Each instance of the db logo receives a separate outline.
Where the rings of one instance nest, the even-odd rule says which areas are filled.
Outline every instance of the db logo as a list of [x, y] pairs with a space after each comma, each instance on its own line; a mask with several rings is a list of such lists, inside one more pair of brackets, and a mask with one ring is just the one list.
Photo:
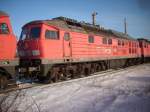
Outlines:
[[110, 54], [111, 54], [111, 49], [105, 49], [105, 53]]

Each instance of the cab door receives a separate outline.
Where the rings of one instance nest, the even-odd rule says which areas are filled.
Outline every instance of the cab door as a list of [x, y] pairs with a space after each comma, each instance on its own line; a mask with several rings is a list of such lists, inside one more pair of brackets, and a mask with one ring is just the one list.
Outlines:
[[64, 52], [63, 51], [64, 58], [68, 58], [71, 57], [71, 48], [70, 37], [70, 33], [66, 32], [64, 33], [63, 44], [63, 48], [64, 46], [63, 50]]

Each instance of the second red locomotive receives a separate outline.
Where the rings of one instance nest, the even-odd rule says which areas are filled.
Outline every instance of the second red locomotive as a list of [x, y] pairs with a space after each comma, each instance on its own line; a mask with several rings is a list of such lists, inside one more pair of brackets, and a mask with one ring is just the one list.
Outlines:
[[16, 38], [13, 32], [9, 17], [10, 16], [6, 13], [2, 11], [0, 11], [0, 89], [6, 88], [8, 84], [8, 80], [11, 79], [15, 79], [16, 71], [16, 69], [15, 69], [18, 64], [18, 59], [16, 57], [16, 47], [17, 43]]

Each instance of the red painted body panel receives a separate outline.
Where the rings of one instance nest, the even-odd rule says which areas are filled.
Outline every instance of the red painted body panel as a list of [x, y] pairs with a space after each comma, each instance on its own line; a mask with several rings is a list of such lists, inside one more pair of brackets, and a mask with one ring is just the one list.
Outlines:
[[7, 34], [0, 34], [0, 60], [6, 59], [9, 60], [13, 60], [15, 58], [16, 52], [16, 45], [17, 41], [16, 43], [16, 38], [14, 34], [13, 33], [11, 25], [9, 18], [9, 16], [0, 16], [0, 23], [6, 23], [8, 25], [9, 33]]
[[[54, 27], [50, 27], [46, 25], [43, 25], [42, 30], [42, 32], [43, 36], [41, 37], [42, 41], [43, 51], [43, 57], [40, 58], [51, 59], [62, 59], [63, 55], [63, 41], [61, 37], [59, 37], [59, 40], [51, 39], [53, 40], [49, 39], [46, 39], [45, 36], [45, 31], [46, 29], [54, 31], [58, 31], [60, 30]], [[60, 36], [63, 34], [59, 33]]]
[[[97, 58], [102, 57], [102, 58], [106, 57], [111, 58], [112, 56], [112, 58], [116, 57], [120, 58], [118, 57], [127, 57], [129, 56], [136, 57], [140, 56], [139, 46], [138, 48], [136, 47], [131, 47], [131, 49], [135, 49], [138, 51], [130, 54], [129, 53], [129, 45], [127, 44], [123, 46], [118, 46], [118, 39], [114, 37], [112, 37], [112, 43], [111, 45], [107, 45], [102, 43], [102, 38], [104, 37], [100, 36], [94, 36], [95, 40], [95, 42], [93, 43], [88, 43], [88, 35], [84, 34], [82, 34], [72, 33], [72, 57], [75, 58], [82, 58], [80, 57], [87, 58]], [[126, 41], [128, 40], [123, 40]]]

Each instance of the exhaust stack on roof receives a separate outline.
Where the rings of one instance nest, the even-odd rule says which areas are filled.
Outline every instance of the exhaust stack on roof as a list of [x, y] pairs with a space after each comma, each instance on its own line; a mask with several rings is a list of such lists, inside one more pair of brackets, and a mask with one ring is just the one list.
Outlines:
[[92, 23], [95, 27], [96, 23], [96, 16], [98, 13], [97, 12], [93, 12], [92, 15]]
[[124, 18], [124, 33], [127, 34], [127, 27], [126, 18]]

